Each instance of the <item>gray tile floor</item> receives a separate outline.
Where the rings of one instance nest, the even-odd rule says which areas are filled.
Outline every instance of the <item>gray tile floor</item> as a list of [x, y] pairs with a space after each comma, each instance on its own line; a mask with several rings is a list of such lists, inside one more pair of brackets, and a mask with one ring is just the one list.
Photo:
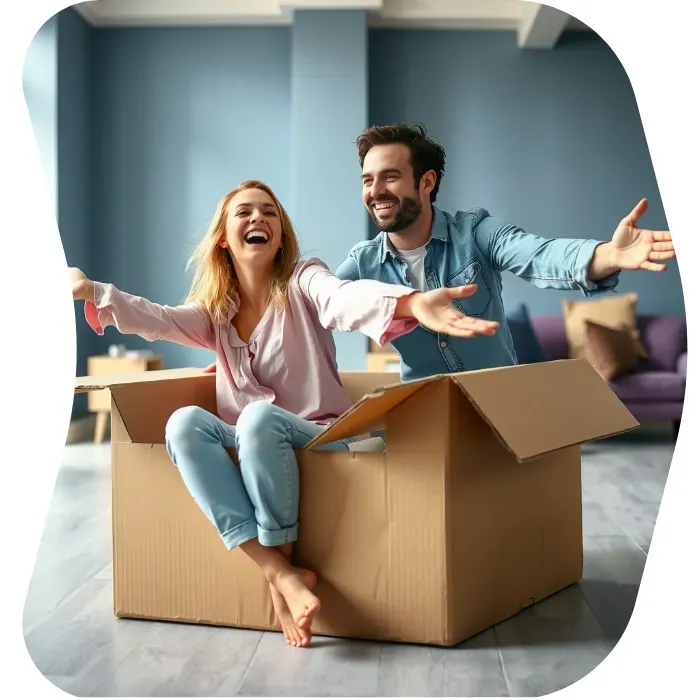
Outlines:
[[305, 650], [286, 647], [280, 634], [221, 628], [114, 619], [111, 601], [109, 446], [77, 445], [66, 448], [26, 602], [24, 624], [27, 648], [38, 669], [60, 689], [81, 696], [542, 696], [581, 679], [604, 659], [624, 631], [632, 611], [673, 452], [670, 426], [648, 426], [630, 435], [583, 446], [585, 579], [455, 648], [445, 649], [317, 637], [314, 646]]

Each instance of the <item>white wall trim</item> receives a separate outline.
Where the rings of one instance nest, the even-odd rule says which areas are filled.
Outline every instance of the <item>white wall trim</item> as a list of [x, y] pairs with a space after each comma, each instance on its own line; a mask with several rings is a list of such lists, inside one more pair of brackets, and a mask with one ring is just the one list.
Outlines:
[[95, 2], [84, 2], [71, 6], [86, 22], [92, 26], [98, 26], [98, 22], [94, 10]]
[[524, 2], [522, 10], [522, 15], [517, 32], [517, 44], [520, 49], [553, 49], [571, 18], [569, 15], [555, 8], [535, 2]]
[[517, 43], [522, 48], [553, 48], [564, 29], [589, 30], [582, 22], [548, 6], [523, 0], [94, 0], [73, 5], [74, 9], [91, 25], [97, 27], [145, 27], [270, 26], [291, 25], [295, 9], [362, 9], [367, 11], [368, 26], [374, 28], [421, 28], [442, 29], [501, 30], [517, 32]]

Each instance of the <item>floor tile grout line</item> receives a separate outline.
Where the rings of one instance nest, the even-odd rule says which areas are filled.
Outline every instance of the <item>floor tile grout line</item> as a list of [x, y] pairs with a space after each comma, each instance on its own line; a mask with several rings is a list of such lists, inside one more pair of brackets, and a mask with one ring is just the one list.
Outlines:
[[256, 645], [251, 654], [247, 664], [241, 675], [240, 681], [236, 686], [235, 692], [235, 696], [239, 698], [239, 692], [242, 685], [246, 677], [255, 656], [262, 641], [265, 632], [261, 630], [259, 638]]
[[603, 621], [597, 616], [593, 606], [588, 599], [585, 592], [579, 584], [579, 589], [582, 597], [591, 614], [603, 632], [604, 638], [606, 642], [614, 642], [612, 647], [616, 646], [619, 641], [619, 638], [615, 639], [611, 639], [608, 635]]
[[508, 677], [502, 652], [500, 643], [499, 643], [496, 632], [495, 627], [492, 628], [493, 632], [494, 640], [496, 642], [498, 654], [499, 663], [505, 686], [507, 692], [509, 697], [514, 697]]
[[619, 641], [619, 638], [614, 640], [609, 637], [603, 622], [597, 616], [593, 607], [588, 600], [583, 590], [580, 581], [576, 586], [576, 587], [584, 603], [590, 612], [592, 617], [598, 625], [603, 635], [602, 641], [611, 646], [609, 650], [604, 658], [607, 658]]
[[[588, 502], [599, 506], [603, 515], [619, 532], [619, 533], [610, 536], [622, 536], [631, 537], [624, 530], [612, 517], [607, 511], [603, 503], [595, 498], [590, 494], [587, 494], [589, 498]], [[585, 499], [582, 503], [583, 516], [585, 521], [585, 511], [586, 503]], [[593, 535], [596, 536], [603, 536], [601, 535]]]
[[[647, 553], [639, 543], [608, 511], [605, 503], [593, 497], [589, 492], [588, 495], [592, 500], [592, 502], [598, 505], [601, 509], [605, 517], [619, 530], [621, 534], [627, 538], [647, 556]], [[652, 531], [652, 538], [653, 536], [653, 530], [655, 530], [655, 525]], [[658, 514], [658, 506], [657, 508], [657, 516]], [[586, 492], [584, 488], [584, 495]], [[603, 535], [596, 535], [601, 537]]]
[[[93, 581], [106, 580], [109, 579], [97, 579], [97, 574], [104, 570], [110, 564], [107, 562], [89, 574], [85, 580], [78, 584], [76, 588], [61, 598], [53, 609], [44, 614], [41, 619], [31, 623], [27, 628], [23, 628], [23, 635], [25, 639], [28, 635], [32, 633], [40, 626], [51, 616], [56, 614], [63, 606], [69, 602], [89, 584]], [[26, 607], [26, 598], [25, 600], [25, 609]]]
[[[636, 548], [644, 555], [646, 561], [648, 554], [646, 550], [633, 538], [631, 536], [627, 535], [627, 536], [631, 541]], [[651, 536], [649, 545], [649, 547], [651, 543], [651, 539], [653, 539], [653, 530], [652, 532], [652, 536]]]
[[[602, 504], [601, 505], [606, 516], [620, 529], [624, 536], [632, 542], [634, 546], [641, 550], [644, 555], [647, 556], [647, 553], [644, 549], [634, 537], [627, 532], [627, 530], [610, 515]], [[651, 540], [653, 537], [653, 532], [655, 529], [655, 524], [652, 530]]]

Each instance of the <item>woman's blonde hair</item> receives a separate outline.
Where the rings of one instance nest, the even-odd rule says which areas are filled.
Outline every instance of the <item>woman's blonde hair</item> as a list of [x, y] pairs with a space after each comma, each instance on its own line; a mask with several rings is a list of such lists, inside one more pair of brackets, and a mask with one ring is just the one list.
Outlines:
[[247, 189], [258, 189], [268, 194], [277, 208], [281, 220], [282, 236], [282, 247], [275, 257], [273, 274], [270, 284], [269, 302], [273, 303], [281, 310], [286, 304], [288, 284], [299, 258], [299, 246], [293, 226], [286, 211], [270, 187], [259, 180], [249, 180], [244, 182], [221, 199], [206, 234], [195, 250], [187, 264], [187, 269], [195, 265], [193, 281], [186, 302], [199, 301], [209, 313], [214, 323], [221, 324], [226, 322], [237, 290], [237, 278], [234, 266], [228, 249], [218, 245], [226, 235], [226, 224], [231, 200], [240, 192]]

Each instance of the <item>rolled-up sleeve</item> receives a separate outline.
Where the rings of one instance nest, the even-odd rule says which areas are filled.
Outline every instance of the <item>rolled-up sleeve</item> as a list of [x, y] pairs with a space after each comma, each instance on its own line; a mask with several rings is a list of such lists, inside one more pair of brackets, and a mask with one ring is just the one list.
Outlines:
[[479, 248], [490, 260], [496, 270], [510, 272], [540, 288], [564, 290], [579, 290], [586, 296], [593, 296], [614, 290], [619, 282], [619, 272], [597, 281], [589, 278], [589, 266], [596, 247], [604, 242], [593, 239], [547, 238], [536, 235], [491, 216], [486, 216], [475, 225], [474, 234]]

